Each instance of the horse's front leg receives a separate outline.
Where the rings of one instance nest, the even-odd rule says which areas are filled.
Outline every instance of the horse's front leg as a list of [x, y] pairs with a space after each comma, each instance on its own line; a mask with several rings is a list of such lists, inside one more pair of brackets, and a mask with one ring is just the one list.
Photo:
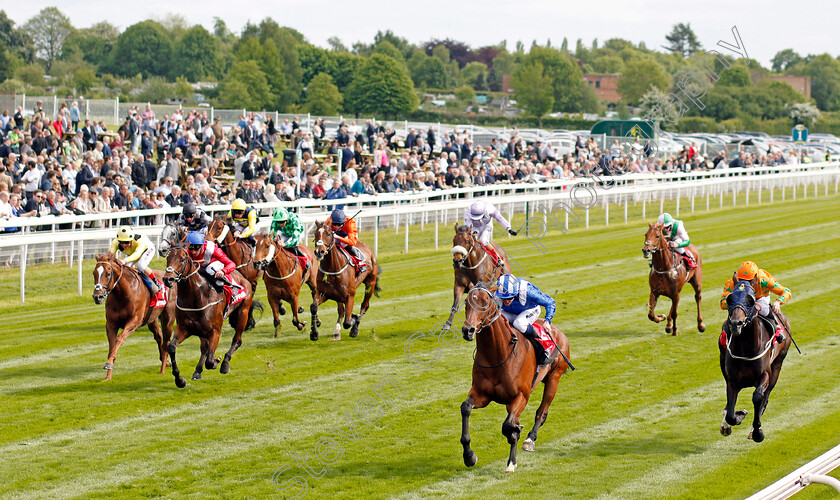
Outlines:
[[746, 410], [735, 411], [739, 390], [734, 384], [733, 382], [727, 380], [727, 404], [724, 413], [724, 417], [721, 423], [720, 431], [723, 436], [727, 436], [731, 434], [731, 426], [736, 425], [740, 425], [747, 414]]
[[180, 374], [176, 359], [176, 351], [177, 345], [181, 343], [188, 335], [187, 330], [180, 325], [176, 325], [173, 337], [168, 345], [167, 350], [171, 360], [172, 374], [175, 379], [175, 383], [178, 388], [184, 388], [186, 385], [186, 380]]
[[471, 412], [474, 408], [482, 408], [487, 405], [488, 399], [472, 388], [467, 399], [461, 404], [462, 430], [460, 441], [463, 447], [463, 456], [464, 462], [467, 467], [473, 467], [477, 462], [477, 456], [471, 448], [471, 438], [469, 432], [469, 419]]
[[336, 341], [341, 339], [341, 324], [342, 318], [345, 314], [345, 303], [343, 302], [337, 301], [337, 320], [332, 337], [332, 340]]
[[702, 284], [699, 279], [701, 279], [696, 272], [692, 279], [691, 284], [695, 291], [694, 297], [696, 302], [697, 310], [697, 319], [698, 331], [702, 333], [705, 331], [705, 325], [703, 321], [701, 309]]
[[519, 417], [527, 404], [528, 398], [521, 392], [511, 404], [507, 405], [508, 415], [502, 426], [502, 433], [507, 439], [510, 446], [510, 450], [509, 459], [507, 463], [506, 472], [511, 473], [515, 471], [516, 465], [516, 457], [518, 441], [523, 427], [519, 422]]
[[658, 323], [665, 319], [665, 315], [655, 315], [655, 307], [656, 307], [659, 294], [651, 290], [649, 298], [649, 311], [648, 316], [651, 321]]
[[[355, 288], [348, 295], [344, 311], [343, 328], [350, 329], [353, 325], [354, 318], [352, 318], [355, 299]], [[358, 335], [358, 330], [354, 336], [352, 331], [351, 333], [351, 337]], [[341, 316], [339, 313], [339, 320]]]
[[450, 314], [443, 327], [444, 330], [450, 330], [455, 316], [458, 310], [461, 299], [466, 288], [464, 285], [456, 284], [453, 292], [454, 296], [454, 300], [451, 309]]
[[764, 434], [761, 428], [761, 419], [766, 403], [766, 399], [769, 395], [768, 390], [770, 379], [768, 372], [763, 372], [760, 381], [755, 390], [752, 398], [755, 412], [753, 422], [753, 428], [749, 435], [749, 438], [758, 443], [762, 442], [764, 439]]
[[679, 292], [676, 292], [674, 296], [671, 299], [671, 308], [668, 315], [667, 320], [665, 333], [669, 333], [675, 337], [677, 334], [677, 330], [676, 319], [678, 314], [677, 310], [679, 302]]
[[207, 359], [209, 351], [209, 343], [207, 338], [201, 337], [200, 341], [201, 347], [201, 352], [199, 360], [194, 373], [191, 380], [201, 380], [202, 376], [203, 366]]

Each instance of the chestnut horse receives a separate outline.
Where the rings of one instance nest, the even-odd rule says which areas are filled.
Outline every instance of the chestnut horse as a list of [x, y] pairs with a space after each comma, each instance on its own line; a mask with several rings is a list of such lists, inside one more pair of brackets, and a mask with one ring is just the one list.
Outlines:
[[[318, 295], [317, 306], [330, 299], [337, 302], [338, 318], [333, 335], [333, 340], [341, 340], [340, 330], [342, 326], [346, 329], [351, 329], [350, 337], [358, 337], [360, 320], [368, 310], [371, 296], [375, 293], [378, 297], [380, 290], [379, 279], [382, 270], [368, 244], [358, 241], [356, 247], [366, 256], [367, 270], [357, 275], [352, 261], [344, 251], [336, 246], [335, 236], [331, 228], [317, 220], [314, 238], [314, 255], [320, 263], [317, 271]], [[365, 295], [358, 315], [352, 313], [357, 287], [363, 282], [365, 286]], [[315, 305], [313, 320], [311, 327], [310, 339], [314, 341], [320, 336], [317, 327], [320, 323]]]
[[235, 237], [233, 228], [222, 216], [213, 220], [208, 227], [206, 238], [216, 242], [230, 259], [236, 264], [236, 270], [240, 272], [251, 284], [252, 294], [256, 289], [260, 271], [256, 268], [252, 253], [252, 248], [245, 242]]
[[[210, 283], [208, 277], [199, 275], [200, 265], [192, 260], [184, 247], [176, 245], [168, 255], [166, 272], [163, 279], [166, 286], [171, 287], [177, 282], [177, 293], [174, 299], [177, 323], [174, 336], [168, 346], [176, 387], [183, 388], [187, 382], [180, 374], [176, 360], [176, 346], [192, 335], [198, 336], [201, 341], [201, 355], [192, 379], [201, 380], [202, 366], [208, 369], [215, 369], [219, 361], [215, 356], [226, 311], [226, 297], [224, 293], [215, 289]], [[255, 307], [261, 309], [261, 304], [253, 299], [253, 292], [249, 283], [237, 270], [231, 273], [236, 282], [244, 286], [248, 296], [230, 309], [228, 320], [235, 331], [230, 348], [221, 363], [220, 370], [222, 374], [228, 373], [230, 369], [230, 360], [233, 354], [241, 345], [242, 332], [253, 328], [256, 324], [252, 313]]]
[[666, 327], [665, 332], [677, 336], [676, 318], [680, 294], [686, 282], [690, 282], [695, 291], [694, 295], [697, 306], [697, 325], [700, 332], [706, 331], [701, 312], [702, 273], [702, 261], [698, 251], [692, 243], [685, 249], [693, 254], [697, 265], [696, 269], [688, 270], [681, 255], [669, 246], [667, 239], [663, 234], [663, 225], [649, 223], [649, 228], [645, 236], [645, 241], [642, 251], [644, 258], [652, 258], [652, 264], [649, 276], [650, 295], [648, 316], [650, 320], [658, 323], [665, 319], [665, 315], [655, 315], [655, 309], [658, 297], [663, 295], [671, 299], [672, 305], [667, 317]]
[[[160, 374], [164, 373], [167, 362], [167, 353], [164, 346], [170, 341], [175, 316], [174, 309], [174, 291], [170, 290], [168, 304], [162, 308], [150, 309], [152, 295], [136, 270], [123, 264], [114, 254], [108, 253], [96, 257], [97, 261], [93, 270], [94, 284], [93, 300], [97, 305], [105, 302], [106, 316], [106, 331], [109, 343], [109, 354], [104, 369], [107, 370], [105, 380], [111, 380], [117, 352], [126, 339], [140, 327], [148, 325], [158, 345], [161, 364]], [[153, 271], [159, 279], [164, 274], [159, 271]]]
[[465, 291], [470, 290], [474, 285], [483, 284], [490, 287], [501, 275], [511, 273], [511, 268], [507, 254], [495, 241], [491, 243], [497, 251], [498, 255], [504, 259], [504, 265], [500, 267], [495, 266], [490, 256], [479, 242], [468, 226], [455, 223], [454, 227], [455, 231], [452, 251], [455, 280], [454, 289], [454, 299], [450, 315], [445, 324], [443, 329], [450, 329], [455, 316], [460, 306], [460, 302]]
[[293, 317], [292, 323], [299, 331], [306, 327], [306, 321], [300, 321], [298, 314], [303, 312], [303, 308], [299, 306], [299, 296], [302, 283], [306, 283], [311, 291], [313, 302], [310, 308], [313, 323], [317, 320], [318, 297], [318, 289], [317, 278], [319, 263], [316, 259], [313, 251], [305, 245], [298, 245], [309, 258], [310, 266], [304, 276], [304, 269], [300, 264], [298, 258], [267, 234], [259, 234], [257, 238], [254, 257], [256, 268], [263, 270], [263, 280], [265, 284], [269, 302], [274, 316], [275, 338], [278, 336], [281, 325], [280, 315], [287, 313], [281, 301], [285, 301], [290, 305]]
[[[747, 414], [746, 410], [735, 411], [735, 407], [740, 390], [747, 387], [755, 387], [752, 398], [754, 409], [753, 427], [748, 437], [756, 442], [764, 441], [764, 433], [761, 427], [761, 418], [769, 400], [769, 396], [777, 381], [791, 342], [791, 336], [787, 335], [784, 343], [773, 345], [775, 331], [757, 314], [755, 294], [752, 281], [746, 280], [739, 281], [734, 276], [735, 285], [732, 293], [727, 297], [729, 334], [725, 345], [719, 345], [720, 353], [720, 365], [727, 387], [727, 403], [720, 429], [721, 435], [728, 436], [731, 432], [731, 426], [741, 424]], [[782, 313], [777, 319], [790, 331], [789, 323]]]
[[[518, 419], [528, 403], [537, 366], [534, 349], [530, 341], [512, 327], [501, 313], [501, 303], [493, 296], [493, 288], [475, 287], [468, 293], [465, 309], [465, 322], [462, 329], [463, 337], [468, 341], [477, 340], [472, 373], [472, 385], [468, 397], [461, 405], [463, 458], [466, 466], [473, 467], [477, 461], [476, 453], [470, 448], [469, 419], [472, 409], [485, 407], [491, 402], [507, 405], [508, 415], [502, 426], [502, 432], [511, 446], [506, 472], [515, 471], [517, 445], [522, 427]], [[570, 359], [569, 343], [565, 334], [551, 324], [551, 332], [557, 347], [566, 357], [559, 356], [549, 367], [543, 379], [544, 389], [541, 403], [536, 413], [534, 426], [523, 444], [523, 451], [534, 451], [538, 431], [547, 418], [548, 410], [555, 396], [560, 378], [569, 367], [566, 359]], [[546, 325], [540, 318], [537, 324]]]

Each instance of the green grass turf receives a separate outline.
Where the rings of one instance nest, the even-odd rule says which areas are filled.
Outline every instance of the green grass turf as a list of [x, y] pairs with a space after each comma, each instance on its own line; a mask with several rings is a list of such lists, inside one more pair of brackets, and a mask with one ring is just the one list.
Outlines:
[[[92, 261], [85, 262], [83, 296], [76, 295], [76, 270], [63, 265], [43, 265], [27, 269], [27, 303], [20, 305], [17, 270], [0, 270], [0, 392], [4, 401], [0, 423], [0, 496], [11, 498], [213, 497], [218, 498], [292, 497], [300, 483], [280, 492], [273, 484], [305, 477], [308, 498], [559, 498], [744, 498], [840, 443], [840, 381], [837, 365], [840, 349], [837, 294], [840, 284], [840, 199], [833, 195], [793, 202], [789, 202], [758, 206], [754, 193], [749, 207], [732, 209], [730, 195], [722, 212], [713, 198], [711, 213], [698, 201], [694, 215], [683, 198], [680, 214], [703, 257], [705, 334], [697, 332], [691, 292], [681, 300], [677, 338], [646, 319], [648, 263], [640, 256], [645, 227], [640, 204], [629, 208], [630, 225], [623, 225], [623, 207], [612, 207], [609, 228], [600, 207], [591, 211], [589, 230], [573, 220], [568, 235], [551, 228], [545, 240], [545, 256], [523, 237], [498, 239], [526, 270], [526, 277], [558, 300], [555, 323], [568, 334], [577, 371], [564, 376], [534, 453], [520, 452], [516, 474], [503, 473], [508, 446], [500, 431], [505, 409], [497, 405], [472, 412], [471, 431], [479, 465], [467, 470], [461, 459], [459, 406], [469, 390], [473, 345], [458, 337], [430, 368], [418, 365], [434, 358], [439, 339], [429, 334], [411, 345], [415, 364], [405, 357], [406, 341], [413, 332], [428, 332], [447, 315], [451, 300], [450, 227], [441, 230], [440, 249], [435, 252], [431, 227], [410, 229], [411, 252], [403, 255], [403, 232], [380, 231], [383, 297], [374, 300], [357, 339], [328, 340], [336, 314], [333, 302], [322, 308], [322, 340], [313, 344], [284, 317], [283, 337], [275, 340], [268, 306], [255, 330], [247, 333], [227, 375], [205, 370], [204, 379], [177, 390], [170, 373], [158, 376], [157, 349], [147, 328], [139, 331], [120, 349], [113, 382], [101, 383], [107, 350], [103, 308], [92, 303]], [[718, 434], [726, 390], [718, 365], [717, 335], [725, 315], [718, 306], [720, 290], [739, 262], [750, 257], [793, 290], [793, 300], [785, 307], [804, 355], [790, 352], [763, 420], [767, 439], [760, 445], [746, 439], [750, 425], [735, 427], [730, 438]], [[188, 379], [199, 355], [197, 339], [189, 339], [177, 350], [183, 373]], [[318, 440], [332, 436], [341, 448], [320, 450], [333, 463], [324, 467], [314, 457]], [[542, 392], [539, 388], [521, 419], [529, 430]], [[828, 498], [828, 486], [808, 486], [800, 498]], [[378, 395], [373, 386], [390, 375], [402, 389], [386, 385]], [[751, 392], [742, 392], [738, 408], [748, 408], [752, 419]], [[218, 353], [228, 349], [231, 332], [226, 325]], [[296, 466], [296, 458], [307, 460], [316, 478]], [[369, 397], [380, 404], [371, 412], [364, 412]], [[659, 204], [647, 207], [647, 219], [653, 219]], [[664, 298], [657, 310], [664, 313], [671, 304]]]

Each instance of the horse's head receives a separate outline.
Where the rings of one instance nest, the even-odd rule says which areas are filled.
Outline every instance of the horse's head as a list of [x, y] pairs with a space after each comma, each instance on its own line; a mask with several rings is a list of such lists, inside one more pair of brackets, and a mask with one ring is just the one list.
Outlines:
[[94, 289], [92, 297], [96, 304], [102, 304], [113, 290], [121, 274], [122, 263], [110, 252], [100, 256], [96, 256], [96, 264], [93, 270], [94, 284]]
[[317, 220], [314, 233], [314, 254], [319, 261], [323, 259], [330, 250], [334, 247], [335, 243], [334, 233], [328, 224], [324, 224]]
[[221, 218], [216, 218], [209, 224], [206, 236], [208, 240], [211, 240], [219, 244], [228, 243], [234, 238], [230, 231], [230, 228], [225, 219]]
[[254, 257], [254, 266], [258, 269], [262, 270], [274, 259], [276, 251], [276, 247], [271, 237], [264, 233], [262, 233], [256, 236], [256, 241]]
[[173, 246], [183, 241], [184, 241], [186, 234], [185, 230], [177, 224], [167, 224], [163, 229], [161, 236], [161, 240], [159, 248], [159, 253], [161, 257], [167, 257], [172, 247]]
[[730, 326], [730, 330], [733, 335], [740, 335], [744, 327], [752, 322], [757, 311], [755, 307], [756, 300], [753, 286], [750, 280], [738, 280], [734, 277], [734, 287], [732, 292], [727, 296], [726, 300], [728, 308], [728, 321]]
[[184, 277], [190, 273], [194, 264], [185, 247], [181, 245], [175, 245], [172, 249], [167, 258], [167, 265], [163, 279], [164, 285], [171, 288], [174, 283], [181, 281]]
[[658, 224], [649, 223], [649, 228], [645, 236], [645, 242], [642, 250], [643, 256], [647, 259], [651, 258], [652, 255], [664, 248], [666, 243], [662, 231], [662, 225]]
[[469, 293], [465, 301], [465, 320], [462, 329], [462, 333], [465, 340], [472, 341], [477, 333], [494, 322], [498, 318], [501, 313], [501, 306], [500, 301], [494, 294], [495, 289], [476, 286]]
[[458, 225], [457, 222], [454, 226], [455, 231], [455, 235], [453, 239], [453, 246], [451, 250], [453, 258], [453, 265], [456, 269], [463, 266], [467, 256], [472, 250], [475, 240], [474, 236], [472, 235], [468, 226], [464, 225]]

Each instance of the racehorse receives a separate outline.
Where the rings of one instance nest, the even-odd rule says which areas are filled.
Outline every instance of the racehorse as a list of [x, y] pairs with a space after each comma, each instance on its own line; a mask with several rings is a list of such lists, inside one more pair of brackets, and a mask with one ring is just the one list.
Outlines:
[[184, 242], [187, 234], [183, 227], [176, 223], [170, 223], [165, 225], [162, 231], [158, 251], [160, 256], [166, 258], [171, 248], [179, 243]]
[[[169, 301], [165, 307], [151, 309], [150, 305], [153, 297], [136, 270], [123, 264], [113, 253], [95, 256], [97, 261], [93, 270], [94, 284], [93, 300], [97, 305], [105, 302], [106, 316], [106, 331], [109, 343], [109, 353], [104, 369], [107, 370], [105, 380], [111, 380], [117, 352], [126, 339], [140, 327], [147, 325], [152, 332], [159, 349], [161, 365], [160, 374], [164, 373], [167, 362], [167, 354], [165, 346], [170, 340], [175, 317], [174, 304], [174, 290], [169, 291]], [[155, 275], [159, 278], [164, 274], [155, 270]]]
[[294, 319], [291, 323], [300, 331], [306, 326], [306, 322], [299, 320], [298, 314], [303, 312], [303, 308], [299, 306], [299, 296], [301, 285], [305, 282], [309, 287], [312, 294], [313, 302], [310, 308], [313, 325], [317, 318], [318, 296], [318, 287], [317, 278], [319, 263], [311, 249], [303, 244], [299, 246], [308, 257], [310, 262], [310, 266], [306, 273], [297, 258], [266, 234], [259, 234], [257, 238], [254, 257], [256, 268], [263, 270], [263, 278], [274, 317], [275, 337], [278, 337], [281, 324], [280, 316], [287, 312], [281, 301], [285, 301], [290, 305]]
[[[493, 289], [476, 286], [468, 293], [465, 309], [465, 321], [461, 332], [467, 341], [476, 340], [476, 346], [472, 374], [472, 385], [468, 397], [461, 405], [463, 458], [466, 466], [471, 467], [477, 463], [476, 453], [470, 448], [469, 419], [472, 409], [485, 407], [491, 402], [507, 405], [508, 415], [502, 426], [502, 432], [511, 446], [506, 472], [515, 471], [517, 445], [522, 427], [519, 418], [527, 404], [533, 388], [536, 372], [536, 356], [532, 344], [522, 334], [511, 327], [501, 312], [501, 303], [493, 296]], [[534, 451], [538, 431], [547, 418], [548, 410], [555, 396], [560, 378], [569, 366], [567, 361], [570, 355], [568, 339], [563, 332], [551, 324], [551, 332], [557, 347], [566, 357], [559, 356], [549, 365], [542, 381], [545, 386], [541, 403], [536, 413], [534, 426], [523, 444], [523, 451]], [[540, 318], [537, 324], [546, 325]]]
[[[201, 355], [192, 379], [201, 380], [202, 366], [208, 369], [215, 369], [219, 361], [215, 356], [226, 312], [226, 295], [212, 286], [207, 278], [199, 275], [200, 265], [191, 259], [183, 246], [175, 246], [168, 255], [166, 272], [163, 279], [166, 286], [171, 287], [178, 284], [174, 300], [177, 323], [174, 336], [168, 346], [176, 387], [183, 388], [187, 382], [180, 374], [176, 360], [176, 346], [190, 336], [195, 335], [201, 339]], [[245, 287], [246, 297], [240, 302], [232, 306], [227, 319], [235, 331], [230, 348], [221, 363], [220, 370], [222, 374], [228, 373], [230, 369], [230, 360], [233, 354], [241, 345], [241, 338], [244, 331], [252, 329], [255, 325], [253, 310], [263, 306], [257, 301], [253, 300], [253, 291], [249, 283], [237, 270], [231, 273], [237, 283]]]
[[[748, 437], [757, 443], [763, 441], [764, 437], [760, 419], [766, 408], [770, 394], [777, 381], [791, 342], [790, 334], [782, 344], [774, 344], [775, 331], [757, 312], [755, 294], [751, 281], [747, 280], [738, 281], [734, 276], [735, 285], [732, 293], [727, 297], [729, 334], [723, 345], [719, 345], [720, 353], [720, 365], [727, 387], [727, 403], [720, 431], [722, 435], [727, 436], [731, 433], [731, 426], [741, 424], [747, 414], [746, 410], [735, 411], [735, 407], [740, 390], [747, 387], [755, 387], [752, 398], [754, 410], [753, 428]], [[776, 318], [790, 331], [789, 322], [783, 313]]]
[[444, 329], [450, 329], [464, 292], [470, 290], [474, 285], [481, 284], [488, 286], [493, 283], [503, 274], [511, 274], [511, 268], [508, 257], [504, 249], [495, 242], [491, 242], [499, 256], [504, 259], [504, 265], [500, 267], [495, 266], [488, 254], [467, 225], [458, 226], [457, 222], [454, 226], [455, 232], [452, 251], [455, 280], [454, 289], [454, 299], [450, 315], [445, 324]]
[[[369, 308], [370, 298], [375, 292], [378, 297], [381, 290], [379, 283], [379, 277], [382, 271], [373, 252], [367, 244], [360, 241], [355, 246], [366, 256], [367, 270], [357, 275], [352, 261], [346, 251], [337, 247], [334, 233], [331, 228], [317, 220], [314, 238], [314, 255], [320, 263], [317, 272], [318, 294], [318, 306], [327, 300], [334, 300], [337, 304], [338, 318], [333, 335], [333, 340], [341, 340], [340, 328], [351, 329], [350, 337], [358, 337], [360, 321]], [[365, 284], [365, 295], [358, 315], [352, 314], [357, 286]], [[317, 314], [317, 307], [312, 305], [313, 321], [309, 338], [314, 341], [320, 336], [317, 328], [320, 324]]]
[[662, 225], [649, 223], [649, 228], [645, 236], [645, 241], [642, 253], [645, 258], [652, 258], [652, 263], [649, 279], [650, 292], [648, 317], [652, 321], [658, 323], [665, 319], [665, 315], [655, 315], [655, 309], [658, 297], [663, 295], [671, 299], [672, 305], [667, 317], [666, 333], [677, 335], [676, 319], [680, 293], [686, 282], [690, 282], [695, 291], [694, 295], [697, 306], [697, 323], [699, 332], [705, 332], [705, 327], [701, 312], [702, 274], [702, 262], [698, 250], [691, 243], [686, 249], [694, 255], [697, 265], [696, 269], [688, 270], [681, 256], [670, 246], [662, 231]]
[[215, 241], [222, 249], [229, 258], [236, 264], [236, 268], [251, 284], [252, 293], [256, 288], [260, 272], [254, 264], [253, 251], [251, 247], [244, 241], [235, 237], [232, 227], [221, 216], [212, 221], [207, 230], [207, 239]]

